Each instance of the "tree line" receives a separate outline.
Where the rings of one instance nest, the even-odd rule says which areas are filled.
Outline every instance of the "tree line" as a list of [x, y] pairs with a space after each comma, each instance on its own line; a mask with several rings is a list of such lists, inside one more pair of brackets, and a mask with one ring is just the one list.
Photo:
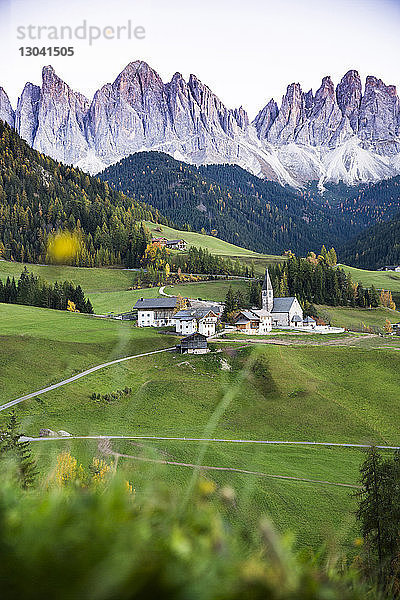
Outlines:
[[90, 300], [86, 298], [84, 293], [80, 285], [75, 286], [73, 283], [66, 281], [59, 283], [50, 284], [39, 277], [28, 271], [25, 267], [18, 280], [8, 277], [4, 283], [0, 279], [0, 302], [5, 303], [26, 305], [61, 310], [74, 310], [84, 313], [93, 314], [93, 308]]
[[[286, 262], [276, 264], [269, 267], [269, 272], [275, 297], [283, 297], [296, 296], [307, 313], [313, 304], [323, 304], [333, 306], [345, 306], [365, 308], [376, 307], [380, 305], [395, 309], [396, 307], [390, 292], [383, 291], [379, 294], [374, 286], [367, 288], [361, 284], [353, 281], [351, 275], [336, 265], [336, 251], [332, 248], [328, 252], [324, 245], [319, 254], [310, 252], [306, 258], [299, 258], [291, 254]], [[263, 279], [256, 279], [248, 282], [247, 288], [243, 291], [239, 290], [233, 292], [232, 287], [228, 289], [225, 300], [225, 317], [232, 314], [239, 309], [255, 307], [260, 308], [262, 304], [261, 295]]]
[[315, 261], [313, 256], [305, 258], [291, 257], [287, 262], [270, 266], [269, 272], [275, 295], [279, 297], [296, 296], [303, 305], [307, 303], [314, 304], [324, 304], [334, 306], [346, 306], [366, 308], [371, 307], [377, 307], [380, 303], [379, 295], [374, 286], [366, 288], [360, 283], [354, 282], [350, 274], [345, 272], [342, 268], [332, 265], [325, 261]]
[[213, 274], [218, 275], [234, 275], [248, 277], [254, 277], [254, 265], [247, 266], [242, 264], [239, 259], [233, 260], [229, 258], [223, 258], [213, 255], [206, 248], [197, 248], [193, 246], [188, 249], [187, 253], [173, 256], [170, 261], [171, 269], [175, 271], [179, 269], [185, 273]]

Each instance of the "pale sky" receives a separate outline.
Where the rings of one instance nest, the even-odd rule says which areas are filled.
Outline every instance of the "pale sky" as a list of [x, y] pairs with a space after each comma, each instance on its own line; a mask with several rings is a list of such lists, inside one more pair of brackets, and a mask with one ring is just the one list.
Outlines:
[[[323, 76], [330, 74], [336, 84], [349, 68], [358, 69], [363, 79], [370, 74], [381, 77], [385, 83], [400, 86], [400, 0], [98, 0], [69, 0], [65, 3], [54, 0], [0, 0], [0, 85], [4, 87], [14, 106], [27, 80], [40, 85], [42, 66], [52, 64], [58, 74], [73, 88], [91, 99], [95, 91], [105, 83], [113, 81], [126, 64], [137, 59], [145, 60], [157, 71], [166, 83], [177, 70], [187, 79], [192, 72], [213, 90], [229, 108], [244, 106], [251, 118], [273, 97], [279, 102], [290, 82], [300, 82], [304, 90], [317, 89]], [[88, 25], [100, 27], [126, 25], [129, 18], [133, 27], [142, 26], [146, 31], [145, 40], [97, 40], [90, 47], [86, 41], [17, 40], [17, 27], [30, 25], [79, 27], [85, 19]], [[27, 45], [43, 47], [59, 45], [75, 46], [74, 57], [20, 57], [18, 47]]]

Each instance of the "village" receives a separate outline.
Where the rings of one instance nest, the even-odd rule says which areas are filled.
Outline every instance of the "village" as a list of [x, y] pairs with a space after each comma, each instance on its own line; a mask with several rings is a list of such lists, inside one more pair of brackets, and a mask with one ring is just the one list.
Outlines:
[[232, 332], [254, 336], [261, 336], [269, 334], [274, 330], [282, 330], [291, 332], [326, 333], [332, 332], [341, 333], [344, 329], [317, 324], [316, 320], [310, 316], [304, 316], [302, 307], [296, 297], [275, 297], [268, 269], [266, 268], [261, 294], [262, 302], [261, 308], [241, 309], [236, 312], [230, 324], [224, 321], [224, 304], [215, 302], [166, 295], [161, 287], [161, 295], [157, 298], [140, 298], [134, 306], [132, 311], [116, 317], [125, 320], [137, 319], [137, 327], [169, 328], [182, 337], [177, 346], [177, 350], [182, 353], [189, 353], [200, 354], [208, 352], [208, 340]]

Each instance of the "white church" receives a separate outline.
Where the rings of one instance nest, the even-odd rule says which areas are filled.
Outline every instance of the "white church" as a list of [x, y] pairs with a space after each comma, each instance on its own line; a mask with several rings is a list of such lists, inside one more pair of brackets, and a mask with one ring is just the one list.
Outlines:
[[274, 328], [299, 327], [303, 327], [303, 311], [296, 297], [291, 297], [275, 298], [269, 273], [267, 267], [262, 288], [262, 308], [241, 310], [236, 317], [234, 322], [237, 330], [244, 333], [261, 334], [268, 333]]

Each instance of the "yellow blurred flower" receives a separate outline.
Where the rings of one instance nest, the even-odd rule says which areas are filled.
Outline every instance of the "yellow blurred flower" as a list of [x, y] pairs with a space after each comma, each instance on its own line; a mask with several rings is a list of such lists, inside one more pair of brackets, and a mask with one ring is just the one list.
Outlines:
[[354, 539], [354, 546], [359, 547], [363, 545], [364, 543], [364, 542], [363, 538], [359, 537], [358, 537]]
[[48, 255], [54, 262], [61, 263], [67, 262], [76, 257], [81, 245], [78, 235], [72, 233], [67, 231], [68, 232], [62, 232], [49, 236], [47, 251]]
[[198, 485], [198, 489], [201, 495], [207, 496], [212, 494], [216, 491], [216, 487], [215, 483], [209, 480], [203, 478], [199, 480]]
[[133, 487], [133, 486], [127, 479], [125, 482], [125, 488], [128, 493], [131, 494], [135, 495], [136, 491]]

